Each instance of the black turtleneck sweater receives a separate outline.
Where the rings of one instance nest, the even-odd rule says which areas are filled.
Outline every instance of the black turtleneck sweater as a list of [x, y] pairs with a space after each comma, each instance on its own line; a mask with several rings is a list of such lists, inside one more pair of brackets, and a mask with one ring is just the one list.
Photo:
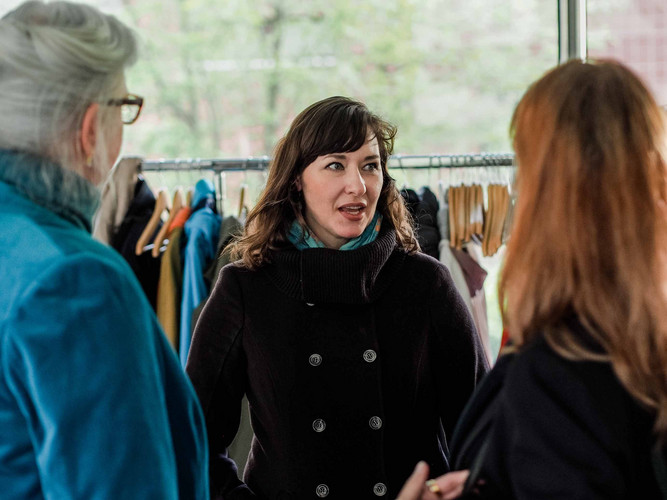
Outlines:
[[[472, 321], [444, 265], [423, 254], [408, 255], [396, 245], [395, 232], [386, 226], [375, 242], [349, 252], [326, 249], [286, 249], [275, 253], [272, 262], [252, 272], [234, 263], [225, 267], [197, 324], [186, 369], [197, 391], [206, 417], [209, 441], [211, 498], [296, 498], [394, 498], [419, 459], [429, 462], [434, 476], [448, 471], [446, 443], [461, 412], [480, 378], [489, 370]], [[244, 393], [248, 398], [255, 437], [244, 477], [248, 485], [238, 481], [234, 465], [224, 454], [236, 432]]]

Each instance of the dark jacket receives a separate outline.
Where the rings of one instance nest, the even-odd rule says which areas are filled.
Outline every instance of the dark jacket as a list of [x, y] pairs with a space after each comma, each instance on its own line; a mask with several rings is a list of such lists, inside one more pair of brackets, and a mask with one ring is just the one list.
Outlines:
[[[140, 255], [135, 254], [136, 244], [152, 216], [155, 209], [156, 199], [143, 176], [139, 175], [135, 188], [134, 195], [124, 219], [117, 232], [112, 238], [111, 246], [119, 252], [131, 267], [152, 307], [155, 311], [157, 306], [157, 292], [160, 272], [161, 258], [153, 258], [151, 252], [144, 252]], [[162, 225], [161, 220], [156, 227], [155, 234], [151, 235], [151, 240], [160, 229]]]
[[[196, 327], [187, 368], [205, 411], [211, 454], [210, 471], [212, 498], [326, 498], [356, 499], [384, 497], [394, 498], [419, 459], [429, 461], [434, 475], [448, 471], [446, 440], [480, 377], [488, 370], [471, 318], [444, 265], [422, 254], [409, 255], [397, 248], [394, 231], [384, 228], [375, 242], [349, 252], [318, 248], [299, 251], [292, 247], [275, 253], [272, 263], [252, 272], [232, 263], [224, 268]], [[245, 476], [248, 486], [237, 480], [234, 465], [223, 453], [236, 434], [242, 397], [247, 391], [255, 437]]]
[[471, 469], [469, 489], [479, 491], [463, 498], [532, 499], [656, 499], [661, 497], [651, 463], [653, 417], [638, 404], [621, 385], [609, 363], [586, 361], [570, 361], [556, 354], [542, 337], [519, 353], [501, 356], [496, 365], [480, 386], [461, 418], [456, 430], [452, 447], [452, 458], [455, 469]]
[[425, 186], [417, 193], [411, 189], [405, 189], [401, 191], [407, 207], [414, 220], [416, 236], [422, 252], [437, 259], [439, 258], [439, 244], [441, 237], [438, 225], [437, 215], [439, 210], [439, 203], [436, 196], [429, 188]]

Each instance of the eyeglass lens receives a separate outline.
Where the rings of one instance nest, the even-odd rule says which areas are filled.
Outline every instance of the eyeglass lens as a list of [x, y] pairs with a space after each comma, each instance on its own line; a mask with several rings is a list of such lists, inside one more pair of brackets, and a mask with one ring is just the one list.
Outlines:
[[135, 121], [138, 115], [140, 109], [139, 105], [135, 104], [121, 104], [121, 118], [124, 124], [129, 124]]

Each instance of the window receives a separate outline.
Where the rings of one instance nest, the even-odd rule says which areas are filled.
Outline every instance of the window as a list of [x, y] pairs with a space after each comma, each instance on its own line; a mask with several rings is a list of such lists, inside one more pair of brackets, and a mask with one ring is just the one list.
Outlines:
[[[128, 90], [146, 97], [141, 119], [126, 132], [124, 153], [152, 157], [210, 157], [223, 158], [269, 155], [295, 114], [316, 100], [336, 94], [357, 97], [399, 127], [395, 152], [404, 154], [509, 151], [508, 126], [513, 108], [528, 84], [557, 62], [557, 5], [545, 9], [544, 0], [404, 0], [242, 0], [219, 2], [212, 0], [86, 0], [135, 27], [143, 42], [139, 61], [128, 73]], [[2, 13], [22, 2], [18, 0], [0, 0]]]
[[589, 56], [596, 58], [613, 58], [619, 60], [629, 66], [642, 78], [652, 91], [659, 104], [667, 105], [667, 4], [662, 0], [589, 0], [587, 26]]

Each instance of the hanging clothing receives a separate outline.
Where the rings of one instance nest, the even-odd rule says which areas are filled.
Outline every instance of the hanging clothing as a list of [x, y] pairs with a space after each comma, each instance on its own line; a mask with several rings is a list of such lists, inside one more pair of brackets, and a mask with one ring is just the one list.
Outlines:
[[[518, 353], [502, 355], [469, 403], [457, 427], [452, 445], [452, 455], [456, 469], [471, 469], [469, 481], [480, 493], [462, 498], [515, 499], [539, 499], [556, 498], [601, 500], [614, 499], [662, 499], [653, 470], [651, 455], [655, 440], [652, 430], [654, 417], [635, 400], [620, 383], [610, 363], [594, 361], [576, 361], [565, 359], [553, 350], [541, 335]], [[582, 331], [582, 327], [575, 318], [568, 326]]]
[[99, 241], [110, 245], [115, 235], [119, 229], [135, 196], [135, 187], [141, 173], [141, 158], [128, 157], [121, 160], [112, 169], [102, 188], [101, 203], [99, 208], [94, 217], [93, 230], [93, 237]]
[[[395, 231], [386, 220], [376, 240], [355, 250], [341, 251], [325, 248], [297, 249], [288, 244], [271, 255], [271, 262], [252, 272], [235, 263], [225, 266], [196, 327], [187, 369], [204, 407], [211, 453], [210, 472], [213, 499], [247, 495], [249, 488], [258, 499], [328, 497], [349, 499], [394, 498], [419, 459], [429, 461], [434, 476], [448, 471], [447, 444], [461, 410], [488, 366], [469, 314], [442, 264], [420, 253], [408, 254], [397, 246]], [[245, 473], [246, 486], [238, 480], [236, 466], [225, 453], [237, 430], [243, 395], [247, 394], [255, 436]]]
[[[156, 199], [143, 176], [139, 175], [137, 182], [134, 188], [134, 196], [118, 230], [112, 239], [111, 246], [119, 252], [131, 267], [152, 307], [156, 311], [157, 303], [157, 290], [160, 272], [160, 257], [154, 259], [149, 251], [138, 256], [135, 252], [136, 244], [153, 214], [155, 207]], [[155, 233], [162, 227], [161, 221], [156, 228]]]
[[194, 392], [163, 335], [146, 298], [126, 262], [115, 251], [91, 237], [91, 218], [100, 198], [96, 187], [75, 173], [39, 158], [14, 152], [0, 151], [0, 274], [2, 281], [0, 299], [0, 458], [0, 495], [5, 500], [35, 500], [47, 498], [84, 498], [94, 500], [117, 498], [203, 499], [207, 497], [207, 447], [203, 418]]
[[467, 246], [464, 250], [459, 250], [455, 248], [451, 249], [452, 253], [460, 266], [466, 281], [471, 299], [472, 315], [489, 362], [491, 365], [495, 357], [491, 351], [488, 327], [486, 296], [484, 289], [484, 282], [487, 276], [487, 272], [479, 264], [470, 254], [472, 244]]
[[182, 295], [183, 271], [183, 256], [184, 238], [182, 237], [183, 227], [191, 212], [191, 207], [182, 207], [174, 217], [168, 229], [168, 237], [169, 241], [161, 258], [161, 263], [157, 294], [157, 317], [170, 343], [178, 353], [180, 334], [180, 314]]
[[408, 210], [411, 214], [415, 223], [415, 232], [422, 252], [436, 259], [440, 256], [438, 248], [441, 237], [438, 227], [438, 215], [439, 206], [437, 198], [428, 187], [422, 187], [418, 193], [410, 189], [403, 189], [401, 193], [405, 200]]
[[157, 296], [157, 317], [173, 349], [178, 352], [179, 341], [180, 311], [183, 267], [181, 251], [181, 236], [183, 231], [183, 227], [175, 227], [168, 235], [169, 241], [162, 256]]
[[[233, 216], [228, 216], [222, 220], [216, 256], [210, 263], [204, 273], [205, 282], [209, 290], [216, 282], [222, 268], [231, 261], [230, 253], [225, 251], [228, 245], [236, 235], [242, 234], [243, 226], [239, 220]], [[208, 295], [194, 310], [192, 316], [191, 332], [193, 332], [197, 321], [203, 309], [208, 298]]]
[[439, 244], [440, 254], [439, 261], [445, 265], [451, 274], [453, 281], [464, 302], [472, 315], [473, 312], [473, 307], [469, 287], [460, 265], [458, 261], [454, 255], [453, 250], [448, 239], [442, 239]]
[[214, 264], [206, 274], [208, 281], [213, 285], [216, 281], [223, 267], [231, 261], [229, 253], [225, 251], [232, 240], [243, 232], [243, 225], [235, 216], [227, 216], [222, 221], [220, 228], [220, 233], [218, 243], [218, 247], [214, 261]]
[[198, 305], [208, 297], [209, 290], [204, 278], [204, 271], [214, 257], [217, 247], [221, 222], [221, 218], [215, 211], [215, 189], [211, 181], [202, 178], [195, 186], [192, 204], [192, 213], [184, 225], [184, 234], [186, 241], [184, 252], [183, 289], [182, 293], [179, 355], [184, 368], [186, 364], [191, 340], [191, 327], [193, 312]]

